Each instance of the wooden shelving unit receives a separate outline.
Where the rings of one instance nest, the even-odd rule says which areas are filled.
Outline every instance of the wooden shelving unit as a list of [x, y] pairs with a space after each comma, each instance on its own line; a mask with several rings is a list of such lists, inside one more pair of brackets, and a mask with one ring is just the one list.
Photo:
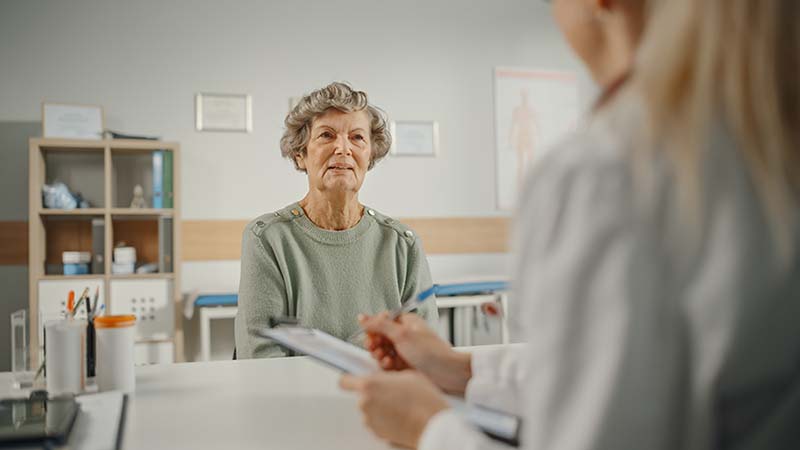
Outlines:
[[[179, 317], [176, 306], [180, 299], [180, 263], [181, 259], [180, 238], [180, 145], [175, 142], [140, 140], [84, 140], [31, 138], [29, 144], [29, 294], [31, 362], [34, 367], [39, 364], [40, 332], [40, 282], [102, 280], [104, 300], [114, 308], [112, 283], [142, 280], [169, 280], [171, 288], [170, 296], [174, 317]], [[111, 273], [113, 249], [116, 242], [123, 240], [136, 247], [140, 262], [157, 262], [159, 247], [158, 218], [171, 218], [172, 272], [124, 275]], [[133, 184], [143, 185], [149, 206], [152, 196], [152, 153], [159, 150], [172, 153], [172, 208], [138, 208], [129, 208]], [[86, 275], [66, 275], [56, 274], [46, 268], [59, 267], [61, 251], [71, 250], [92, 251], [92, 219], [104, 219], [103, 272]], [[42, 186], [57, 179], [63, 181], [73, 190], [80, 191], [91, 204], [91, 208], [66, 210], [43, 208]], [[167, 340], [173, 342], [175, 359], [181, 360], [183, 352], [181, 321], [174, 320], [174, 335]], [[142, 339], [142, 342], [166, 342], [162, 338]]]

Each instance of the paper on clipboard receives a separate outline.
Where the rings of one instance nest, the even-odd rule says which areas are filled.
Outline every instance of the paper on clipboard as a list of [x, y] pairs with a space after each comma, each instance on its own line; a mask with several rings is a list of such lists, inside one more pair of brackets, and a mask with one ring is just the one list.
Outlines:
[[367, 351], [317, 329], [291, 326], [262, 329], [259, 334], [275, 341], [281, 345], [290, 349], [307, 355], [342, 371], [355, 375], [366, 375], [380, 370], [378, 364]]

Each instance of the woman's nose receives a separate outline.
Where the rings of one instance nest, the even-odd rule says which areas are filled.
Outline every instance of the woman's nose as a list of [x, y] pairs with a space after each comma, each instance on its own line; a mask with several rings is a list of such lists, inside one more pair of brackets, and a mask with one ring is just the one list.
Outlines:
[[335, 154], [350, 155], [352, 152], [350, 147], [350, 143], [346, 136], [337, 137], [335, 145]]

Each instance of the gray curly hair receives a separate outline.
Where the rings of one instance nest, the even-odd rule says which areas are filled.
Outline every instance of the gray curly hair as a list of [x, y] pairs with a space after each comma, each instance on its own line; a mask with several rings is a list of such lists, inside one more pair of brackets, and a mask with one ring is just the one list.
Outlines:
[[298, 166], [296, 158], [299, 155], [306, 155], [313, 120], [325, 113], [328, 109], [333, 108], [346, 113], [366, 110], [370, 120], [370, 134], [372, 154], [370, 160], [369, 169], [373, 168], [375, 164], [388, 153], [392, 140], [386, 115], [382, 110], [369, 104], [366, 92], [353, 90], [349, 85], [341, 82], [333, 82], [323, 88], [316, 90], [305, 96], [295, 105], [286, 117], [284, 122], [286, 128], [280, 140], [281, 156], [292, 160], [297, 170], [306, 172]]

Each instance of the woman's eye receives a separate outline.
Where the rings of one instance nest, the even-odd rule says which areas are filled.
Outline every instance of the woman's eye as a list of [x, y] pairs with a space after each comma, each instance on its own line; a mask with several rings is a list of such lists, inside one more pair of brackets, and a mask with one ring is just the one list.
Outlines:
[[361, 135], [356, 135], [352, 138], [355, 140], [363, 141], [364, 139], [365, 138]]
[[327, 139], [329, 139], [333, 137], [333, 135], [331, 132], [327, 131], [320, 133], [319, 137]]

